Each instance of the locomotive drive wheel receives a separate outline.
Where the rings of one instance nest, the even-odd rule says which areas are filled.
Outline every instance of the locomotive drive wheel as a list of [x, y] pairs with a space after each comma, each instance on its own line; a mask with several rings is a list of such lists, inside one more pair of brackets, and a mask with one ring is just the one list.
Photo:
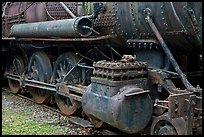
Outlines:
[[[73, 52], [66, 52], [68, 53], [64, 53], [58, 57], [54, 66], [53, 72], [51, 80], [54, 84], [54, 81], [59, 83], [63, 81], [64, 82], [67, 82], [69, 84], [73, 84], [77, 82], [78, 82], [79, 77], [80, 77], [79, 71], [76, 67], [68, 76], [65, 75], [75, 66], [79, 59], [78, 58]], [[66, 76], [65, 80], [64, 78]], [[62, 80], [64, 79], [64, 81]]]
[[[19, 76], [22, 75], [23, 71], [25, 67], [24, 66], [24, 62], [22, 58], [23, 57], [17, 56], [15, 57], [14, 58], [10, 66], [9, 65], [9, 70], [7, 70], [8, 72]], [[12, 93], [16, 94], [19, 93], [20, 89], [20, 85], [19, 81], [14, 80], [10, 79], [8, 79], [9, 88], [10, 88]]]
[[155, 127], [153, 133], [155, 135], [177, 135], [176, 131], [173, 126], [166, 121], [159, 121]]
[[62, 96], [58, 94], [57, 95], [56, 93], [55, 98], [57, 105], [62, 113], [65, 115], [69, 115], [78, 114], [79, 110], [78, 112], [78, 108], [80, 107], [80, 102], [74, 100], [67, 97]]
[[[75, 68], [70, 74], [66, 76], [67, 73], [75, 66], [79, 59], [78, 58], [73, 52], [66, 52], [68, 53], [64, 53], [57, 58], [54, 68], [53, 73], [51, 80], [54, 84], [56, 82], [60, 83], [62, 82], [70, 84], [74, 84], [78, 82], [80, 76], [79, 74], [79, 70]], [[61, 111], [64, 115], [68, 115], [79, 114], [77, 113], [81, 111], [81, 106], [79, 102], [74, 100], [67, 97], [64, 97], [60, 95], [56, 94], [55, 97], [56, 102]], [[64, 82], [63, 80], [64, 78]]]
[[[152, 124], [151, 127], [151, 135], [178, 135], [178, 131], [184, 131], [183, 128], [185, 128], [183, 124], [181, 123], [183, 122], [179, 120], [181, 119], [176, 119], [176, 121], [173, 121], [169, 120], [168, 113], [164, 113], [163, 115], [159, 116], [156, 118], [155, 119]], [[180, 128], [182, 129], [179, 129]]]
[[[45, 53], [41, 52], [37, 52], [33, 54], [30, 60], [28, 70], [28, 74], [30, 75], [31, 79], [43, 82], [48, 82], [51, 76], [52, 69], [50, 61], [48, 57]], [[41, 103], [45, 103], [45, 104], [49, 102], [50, 100], [50, 95], [48, 91], [43, 89], [33, 88], [34, 87], [29, 87], [30, 92], [35, 102], [41, 104]]]

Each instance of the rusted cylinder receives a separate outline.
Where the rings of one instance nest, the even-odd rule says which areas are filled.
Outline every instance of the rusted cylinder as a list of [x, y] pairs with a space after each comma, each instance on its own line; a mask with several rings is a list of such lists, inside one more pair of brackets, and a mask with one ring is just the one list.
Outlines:
[[[121, 89], [127, 89], [111, 97], [105, 95], [101, 95], [97, 93], [96, 94], [95, 85], [92, 84], [88, 86], [82, 97], [82, 107], [84, 112], [87, 116], [91, 118], [93, 117], [102, 121], [110, 125], [119, 129], [124, 132], [129, 134], [133, 134], [137, 133], [146, 127], [151, 118], [153, 108], [151, 99], [149, 95], [143, 91], [141, 90], [139, 91], [137, 87], [135, 87], [125, 86], [118, 91], [121, 91]], [[106, 93], [110, 92], [108, 89]], [[98, 89], [102, 89], [101, 87]]]
[[91, 29], [87, 29], [87, 25], [90, 28], [94, 27], [93, 26], [91, 20], [90, 20], [87, 18], [82, 17], [78, 17], [76, 18], [68, 19], [52, 21], [39, 22], [31, 23], [20, 24], [16, 24], [11, 27], [11, 36], [18, 37], [37, 37], [35, 38], [44, 37], [84, 37], [88, 36], [92, 33]]

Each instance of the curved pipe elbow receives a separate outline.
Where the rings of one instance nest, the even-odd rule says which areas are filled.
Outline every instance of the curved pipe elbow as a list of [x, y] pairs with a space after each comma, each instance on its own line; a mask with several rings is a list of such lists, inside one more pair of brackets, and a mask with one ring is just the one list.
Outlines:
[[98, 2], [94, 2], [93, 4], [94, 8], [94, 10], [92, 14], [88, 16], [87, 17], [87, 18], [92, 19], [96, 19], [98, 16], [103, 6], [103, 4]]

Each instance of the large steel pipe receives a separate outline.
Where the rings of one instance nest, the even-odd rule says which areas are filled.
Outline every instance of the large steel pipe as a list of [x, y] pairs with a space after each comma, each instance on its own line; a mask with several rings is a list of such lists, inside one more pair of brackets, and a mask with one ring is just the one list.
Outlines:
[[11, 36], [18, 37], [84, 37], [88, 36], [92, 33], [91, 28], [93, 28], [93, 26], [91, 20], [87, 18], [83, 17], [78, 17], [76, 18], [69, 19], [50, 21], [40, 22], [30, 23], [20, 24], [16, 24], [11, 27]]

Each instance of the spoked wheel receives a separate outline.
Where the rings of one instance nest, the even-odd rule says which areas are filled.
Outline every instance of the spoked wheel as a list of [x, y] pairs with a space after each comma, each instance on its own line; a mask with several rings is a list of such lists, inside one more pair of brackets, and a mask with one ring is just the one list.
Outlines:
[[182, 131], [185, 131], [185, 120], [182, 118], [173, 119], [169, 119], [168, 113], [164, 113], [163, 115], [157, 117], [153, 120], [153, 124], [152, 122], [150, 133], [151, 131], [151, 135], [173, 135], [186, 134]]
[[80, 106], [80, 102], [74, 100], [67, 97], [62, 96], [58, 94], [56, 94], [55, 97], [56, 102], [58, 107], [59, 107], [61, 112], [65, 115], [75, 115], [73, 114], [77, 115], [79, 111], [78, 109]]
[[[29, 64], [28, 70], [28, 74], [29, 74], [31, 79], [43, 82], [47, 82], [48, 84], [49, 78], [50, 80], [52, 70], [50, 61], [48, 57], [45, 53], [41, 52], [35, 52], [31, 57]], [[43, 103], [48, 103], [50, 100], [50, 95], [48, 91], [43, 89], [33, 88], [34, 87], [29, 87], [30, 92], [35, 102], [40, 104]]]
[[92, 116], [90, 116], [89, 119], [93, 125], [97, 128], [100, 128], [104, 126], [104, 122]]
[[[79, 74], [79, 70], [76, 68], [73, 69], [70, 74], [67, 75], [68, 72], [75, 66], [79, 59], [78, 58], [74, 53], [70, 52], [62, 54], [58, 57], [54, 66], [53, 74], [51, 79], [52, 83], [56, 83], [56, 82], [60, 83], [64, 83], [73, 84], [77, 83], [79, 80], [80, 75]], [[69, 98], [70, 97], [65, 97], [58, 94], [56, 94], [55, 97], [56, 102], [59, 108], [64, 115], [69, 115], [78, 114], [81, 110], [81, 105], [79, 102]]]
[[171, 124], [164, 120], [160, 121], [159, 121], [155, 127], [153, 133], [155, 135], [177, 135], [177, 133], [175, 129]]
[[74, 84], [78, 82], [80, 77], [80, 74], [78, 69], [76, 68], [73, 69], [69, 75], [65, 75], [75, 66], [79, 59], [73, 52], [68, 52], [63, 54], [58, 57], [54, 66], [53, 72], [51, 80], [52, 83], [56, 83], [56, 82], [60, 83], [61, 82], [65, 82], [69, 84]]
[[[7, 71], [8, 72], [19, 76], [22, 75], [23, 72], [25, 67], [24, 66], [24, 62], [22, 58], [23, 57], [17, 56], [13, 58], [13, 60]], [[20, 85], [19, 81], [13, 80], [12, 79], [8, 79], [9, 89], [10, 87], [11, 92], [15, 94], [19, 93], [20, 89]]]

